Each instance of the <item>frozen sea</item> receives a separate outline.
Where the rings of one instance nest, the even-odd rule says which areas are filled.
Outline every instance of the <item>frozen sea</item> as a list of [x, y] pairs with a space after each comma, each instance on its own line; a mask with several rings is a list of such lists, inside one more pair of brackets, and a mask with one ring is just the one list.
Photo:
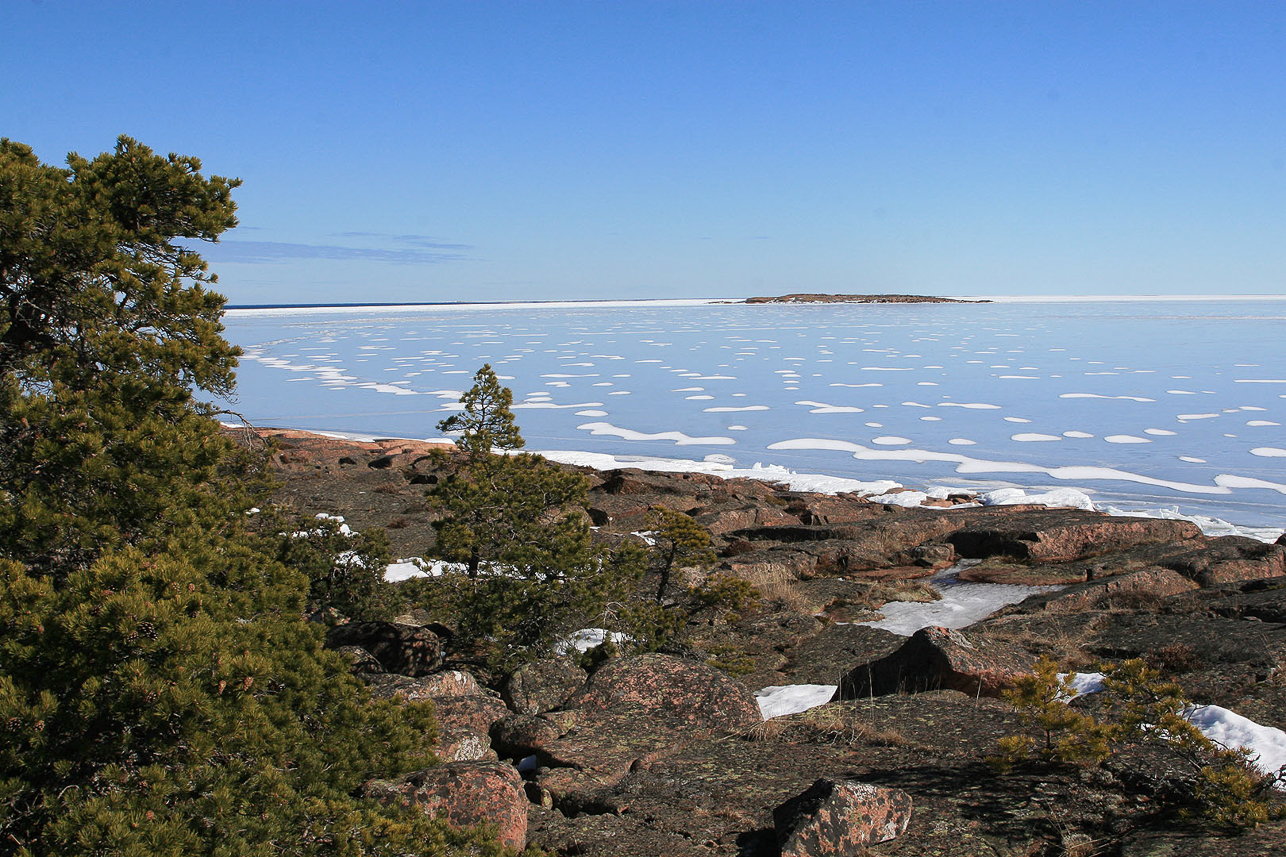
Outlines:
[[753, 305], [691, 301], [229, 310], [226, 336], [244, 349], [235, 410], [255, 424], [386, 437], [432, 438], [479, 366], [489, 362], [514, 393], [516, 415], [531, 451], [599, 454], [578, 460], [625, 465], [659, 459], [711, 469], [766, 467], [866, 481], [891, 480], [915, 488], [1082, 490], [1102, 509], [1209, 516], [1251, 527], [1281, 528], [1286, 516], [1286, 299], [1152, 300], [1009, 300], [984, 304]]

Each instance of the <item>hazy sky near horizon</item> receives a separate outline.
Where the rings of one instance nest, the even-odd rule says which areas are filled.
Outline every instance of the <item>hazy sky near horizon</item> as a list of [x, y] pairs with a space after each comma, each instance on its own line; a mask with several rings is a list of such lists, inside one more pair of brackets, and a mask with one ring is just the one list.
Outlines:
[[208, 173], [239, 177], [239, 228], [205, 251], [232, 303], [711, 297], [808, 291], [1003, 294], [1286, 293], [1286, 2], [807, 2], [332, 2], [114, 3], [11, 0], [0, 17], [0, 134], [30, 144], [48, 163], [107, 150], [125, 133], [160, 151], [196, 155]]

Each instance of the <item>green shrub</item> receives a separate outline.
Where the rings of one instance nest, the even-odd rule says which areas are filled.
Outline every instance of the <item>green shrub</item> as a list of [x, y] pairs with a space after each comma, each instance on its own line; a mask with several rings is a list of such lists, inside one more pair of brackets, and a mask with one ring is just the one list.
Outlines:
[[336, 519], [270, 514], [259, 522], [260, 529], [276, 533], [276, 557], [280, 562], [305, 574], [309, 583], [307, 610], [312, 613], [329, 608], [345, 618], [356, 621], [388, 620], [394, 616], [401, 605], [398, 589], [384, 580], [384, 571], [391, 559], [391, 550], [385, 532], [379, 528], [365, 529], [360, 532], [345, 532]]
[[1161, 751], [1188, 772], [1176, 796], [1181, 812], [1231, 830], [1244, 829], [1286, 814], [1273, 787], [1278, 777], [1261, 774], [1250, 762], [1250, 755], [1244, 749], [1223, 747], [1207, 737], [1184, 716], [1190, 705], [1178, 685], [1162, 680], [1159, 673], [1140, 658], [1102, 668], [1105, 676], [1098, 716], [1075, 710], [1066, 704], [1073, 694], [1070, 680], [1059, 675], [1056, 661], [1042, 656], [1033, 675], [1021, 679], [1004, 696], [1019, 709], [1026, 731], [1000, 739], [1000, 753], [989, 761], [1001, 772], [1020, 762], [1098, 764], [1127, 744], [1146, 744]]
[[715, 573], [690, 591], [698, 605], [698, 609], [711, 609], [718, 615], [737, 614], [753, 605], [762, 597], [760, 591], [747, 581], [730, 574]]

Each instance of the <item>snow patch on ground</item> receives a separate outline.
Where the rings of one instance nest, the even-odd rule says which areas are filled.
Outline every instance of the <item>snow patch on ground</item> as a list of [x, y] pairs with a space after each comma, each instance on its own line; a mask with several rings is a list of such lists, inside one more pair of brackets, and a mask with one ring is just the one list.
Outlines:
[[1093, 511], [1095, 507], [1090, 497], [1077, 489], [1065, 488], [1052, 489], [1041, 493], [1027, 493], [1023, 488], [1004, 488], [986, 492], [977, 498], [983, 506], [993, 506], [1035, 504], [1052, 507], [1071, 508]]
[[1053, 591], [1063, 588], [1059, 586], [1024, 586], [1020, 585], [959, 582], [959, 571], [977, 564], [978, 560], [965, 560], [933, 576], [928, 582], [941, 596], [940, 600], [932, 602], [888, 602], [879, 609], [884, 619], [859, 623], [882, 629], [901, 636], [910, 636], [922, 628], [936, 626], [954, 629], [964, 628], [991, 615], [1004, 606], [1017, 603], [1034, 594]]
[[1233, 748], [1245, 747], [1255, 754], [1254, 765], [1262, 773], [1271, 775], [1277, 773], [1286, 763], [1286, 731], [1263, 725], [1216, 705], [1194, 705], [1184, 710], [1184, 717], [1192, 723], [1208, 738], [1226, 747]]
[[561, 655], [566, 655], [573, 649], [579, 652], [583, 653], [605, 642], [609, 637], [613, 643], [627, 642], [631, 639], [628, 635], [621, 632], [610, 632], [605, 629], [598, 628], [580, 629], [573, 633], [564, 641], [560, 642], [556, 647], [556, 652]]
[[911, 508], [920, 506], [930, 496], [926, 493], [919, 491], [902, 491], [898, 492], [883, 494], [869, 497], [870, 502], [887, 505]]
[[834, 685], [824, 685], [802, 684], [801, 685], [771, 686], [755, 691], [754, 694], [764, 720], [802, 712], [829, 703], [838, 687]]

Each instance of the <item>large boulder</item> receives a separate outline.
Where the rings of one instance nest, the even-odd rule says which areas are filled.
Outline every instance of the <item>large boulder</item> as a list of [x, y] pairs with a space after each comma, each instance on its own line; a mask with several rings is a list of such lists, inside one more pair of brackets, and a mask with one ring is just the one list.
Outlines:
[[494, 760], [496, 756], [491, 747], [489, 735], [492, 724], [508, 716], [511, 712], [493, 692], [481, 688], [470, 674], [459, 670], [450, 670], [419, 677], [385, 674], [364, 676], [374, 697], [404, 702], [432, 701], [438, 726], [437, 755], [447, 761]]
[[1214, 615], [1228, 618], [1249, 619], [1271, 623], [1286, 624], [1286, 581], [1269, 579], [1252, 581], [1235, 586], [1203, 593], [1204, 597], [1199, 600], [1203, 607]]
[[760, 720], [758, 707], [748, 690], [721, 671], [707, 665], [661, 654], [647, 654], [614, 660], [596, 672], [582, 690], [571, 698], [565, 707], [575, 709], [583, 715], [599, 712], [637, 712], [672, 726], [698, 731], [733, 730], [745, 727]]
[[515, 759], [521, 759], [538, 753], [547, 745], [561, 737], [562, 732], [554, 722], [540, 715], [510, 714], [492, 724], [489, 731], [492, 747], [502, 756]]
[[491, 747], [490, 734], [492, 725], [508, 716], [510, 712], [500, 699], [490, 695], [480, 694], [464, 695], [433, 698], [439, 738], [436, 752], [442, 759], [459, 761], [492, 759], [496, 757]]
[[[761, 550], [779, 551], [784, 548], [812, 557], [812, 573], [820, 575], [851, 575], [892, 566], [936, 566], [954, 557], [954, 551], [941, 541], [961, 526], [961, 519], [953, 515], [923, 510], [906, 510], [895, 507], [880, 507], [897, 510], [866, 519], [838, 524], [783, 525], [749, 528], [729, 534], [732, 538], [752, 543]], [[921, 548], [931, 542], [938, 546], [930, 552]]]
[[356, 646], [340, 646], [335, 650], [351, 660], [350, 672], [354, 675], [365, 678], [384, 674], [384, 669], [377, 659], [363, 648]]
[[432, 631], [426, 628], [387, 622], [356, 622], [333, 627], [327, 632], [326, 643], [331, 648], [355, 646], [365, 650], [377, 660], [385, 672], [411, 676], [422, 676], [434, 672], [442, 663], [443, 649], [440, 638]]
[[902, 834], [909, 824], [913, 807], [911, 797], [902, 791], [849, 780], [823, 779], [818, 780], [805, 792], [785, 802], [773, 811], [774, 825], [782, 857], [829, 857], [833, 855], [858, 855], [866, 853], [866, 846], [888, 841]]
[[1020, 676], [1031, 673], [1034, 661], [1032, 656], [1017, 646], [979, 637], [972, 640], [960, 631], [941, 627], [932, 627], [919, 630], [894, 652], [882, 658], [857, 667], [843, 676], [834, 700], [860, 699], [887, 694], [947, 689], [960, 691], [973, 696], [997, 696]]
[[389, 674], [380, 674], [363, 676], [373, 695], [380, 698], [412, 702], [481, 694], [483, 690], [469, 673], [458, 670], [448, 670], [419, 677]]
[[1166, 566], [1206, 587], [1236, 582], [1286, 576], [1286, 547], [1279, 544], [1269, 545], [1254, 539], [1236, 536], [1227, 536], [1211, 540], [1200, 548], [1165, 561]]
[[415, 807], [430, 816], [460, 827], [489, 823], [497, 827], [501, 844], [519, 851], [526, 846], [527, 823], [529, 803], [519, 773], [511, 764], [483, 761], [462, 761], [420, 771], [400, 780], [377, 780], [368, 782], [364, 788], [365, 795], [391, 806]]
[[519, 667], [506, 682], [502, 692], [507, 703], [516, 713], [536, 715], [559, 707], [585, 684], [586, 672], [566, 658], [552, 658], [532, 662]]
[[1132, 572], [1076, 585], [1049, 595], [1044, 608], [1051, 612], [1076, 612], [1107, 607], [1119, 602], [1136, 602], [1147, 599], [1159, 600], [1197, 589], [1198, 584], [1174, 571], [1164, 568], [1147, 568]]
[[1106, 516], [1097, 513], [1069, 510], [1043, 510], [1004, 515], [992, 514], [951, 534], [947, 538], [961, 557], [982, 558], [999, 555], [1040, 562], [1066, 562], [1143, 545], [1181, 542], [1199, 538], [1202, 534], [1196, 525], [1186, 521]]

